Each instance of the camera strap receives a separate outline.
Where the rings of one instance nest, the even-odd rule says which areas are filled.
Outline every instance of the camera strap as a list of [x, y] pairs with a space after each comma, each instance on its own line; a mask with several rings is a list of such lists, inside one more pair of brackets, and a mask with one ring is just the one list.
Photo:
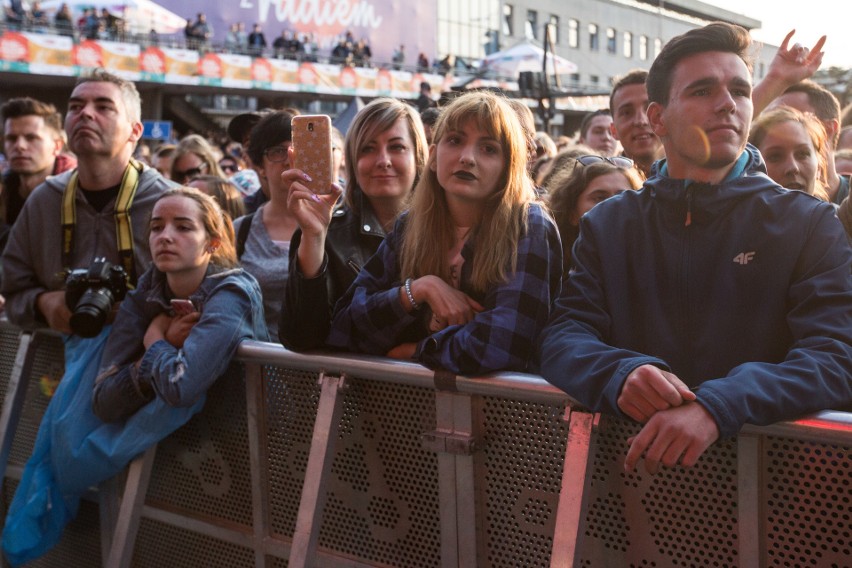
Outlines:
[[[130, 210], [139, 184], [140, 176], [144, 166], [136, 160], [131, 158], [122, 178], [114, 209], [114, 216], [116, 228], [116, 238], [117, 246], [123, 267], [128, 276], [128, 282], [131, 288], [135, 287], [137, 279], [133, 251], [133, 237], [131, 223]], [[78, 173], [75, 169], [64, 191], [61, 218], [63, 240], [62, 247], [62, 263], [66, 276], [72, 270], [71, 257], [74, 249], [76, 218], [76, 197], [78, 186]]]

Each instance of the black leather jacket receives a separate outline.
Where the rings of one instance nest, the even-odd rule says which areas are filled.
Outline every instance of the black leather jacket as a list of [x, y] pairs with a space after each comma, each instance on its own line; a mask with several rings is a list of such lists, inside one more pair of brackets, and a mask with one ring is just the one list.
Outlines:
[[301, 238], [301, 231], [297, 229], [291, 240], [289, 254], [290, 259], [288, 280], [279, 323], [279, 337], [282, 344], [289, 349], [304, 350], [323, 346], [330, 327], [331, 315], [334, 305], [352, 283], [360, 270], [379, 247], [385, 236], [385, 232], [372, 210], [367, 200], [362, 198], [360, 215], [345, 207], [340, 207], [334, 212], [325, 243], [325, 257], [319, 274], [314, 278], [306, 279], [299, 269], [296, 257]]

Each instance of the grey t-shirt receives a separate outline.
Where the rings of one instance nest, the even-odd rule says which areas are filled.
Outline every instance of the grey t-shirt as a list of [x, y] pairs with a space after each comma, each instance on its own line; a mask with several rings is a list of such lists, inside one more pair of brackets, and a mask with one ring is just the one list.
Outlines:
[[[244, 252], [240, 260], [242, 267], [258, 281], [262, 292], [265, 317], [271, 341], [278, 342], [278, 324], [288, 276], [289, 262], [289, 241], [282, 243], [277, 243], [272, 241], [263, 222], [263, 205], [255, 213], [246, 239]], [[234, 221], [235, 231], [238, 235], [240, 225], [246, 220], [245, 216]]]

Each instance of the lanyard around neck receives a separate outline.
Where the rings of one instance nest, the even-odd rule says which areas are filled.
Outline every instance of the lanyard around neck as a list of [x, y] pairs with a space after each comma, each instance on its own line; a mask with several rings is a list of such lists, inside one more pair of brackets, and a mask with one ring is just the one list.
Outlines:
[[[143, 167], [139, 162], [132, 158], [124, 171], [114, 209], [114, 216], [116, 228], [116, 241], [122, 264], [128, 276], [128, 280], [131, 286], [135, 285], [137, 278], [135, 267], [133, 251], [133, 238], [130, 214], [130, 209], [138, 187], [140, 177]], [[62, 265], [66, 275], [72, 270], [71, 260], [75, 244], [76, 208], [76, 197], [78, 186], [78, 173], [75, 169], [64, 191], [61, 218], [63, 240], [62, 249]]]

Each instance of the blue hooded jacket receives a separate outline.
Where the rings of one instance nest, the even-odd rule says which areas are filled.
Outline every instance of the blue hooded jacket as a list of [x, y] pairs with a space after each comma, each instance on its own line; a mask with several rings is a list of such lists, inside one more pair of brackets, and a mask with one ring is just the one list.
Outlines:
[[549, 324], [540, 337], [541, 373], [547, 380], [592, 409], [622, 416], [616, 402], [625, 379], [636, 368], [647, 363], [672, 372], [697, 392], [697, 399], [715, 419], [722, 437], [734, 436], [745, 423], [764, 425], [819, 410], [852, 406], [852, 253], [833, 207], [804, 193], [783, 189], [767, 177], [759, 152], [749, 145], [730, 176], [718, 186], [667, 178], [663, 161], [655, 165], [655, 174], [639, 192], [628, 191], [595, 207], [580, 220], [581, 231], [572, 255], [576, 263]]

